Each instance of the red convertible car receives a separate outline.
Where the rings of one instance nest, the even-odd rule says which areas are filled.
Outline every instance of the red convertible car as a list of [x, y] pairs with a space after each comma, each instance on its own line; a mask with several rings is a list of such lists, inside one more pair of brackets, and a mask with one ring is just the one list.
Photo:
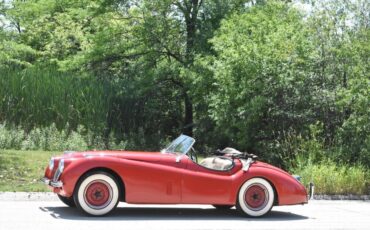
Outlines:
[[209, 204], [220, 209], [226, 209], [235, 206], [242, 214], [255, 217], [264, 215], [270, 211], [273, 206], [282, 205], [304, 204], [308, 202], [308, 198], [306, 190], [299, 180], [286, 172], [271, 165], [256, 160], [255, 156], [240, 152], [230, 147], [218, 152], [218, 155], [198, 161], [193, 147], [195, 140], [189, 136], [181, 135], [160, 152], [106, 151], [66, 152], [61, 156], [51, 158], [42, 182], [49, 185], [62, 201], [69, 206], [75, 206], [89, 215], [98, 216], [104, 215], [114, 210], [119, 201], [136, 204]]

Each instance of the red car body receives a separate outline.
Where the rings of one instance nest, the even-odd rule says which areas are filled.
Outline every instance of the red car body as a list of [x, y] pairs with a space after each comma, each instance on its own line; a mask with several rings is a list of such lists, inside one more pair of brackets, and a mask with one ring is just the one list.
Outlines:
[[[253, 178], [261, 178], [267, 181], [273, 188], [273, 205], [283, 205], [304, 204], [308, 202], [308, 196], [305, 188], [296, 178], [284, 171], [271, 165], [258, 161], [252, 161], [245, 170], [243, 160], [238, 158], [229, 158], [233, 166], [228, 170], [214, 170], [203, 166], [197, 163], [187, 154], [180, 155], [168, 152], [102, 151], [87, 151], [85, 152], [68, 152], [61, 156], [53, 158], [52, 166], [46, 168], [44, 180], [61, 198], [73, 198], [76, 193], [76, 187], [83, 176], [95, 171], [104, 171], [115, 177], [119, 188], [119, 201], [136, 204], [209, 204], [221, 206], [233, 206], [237, 204], [239, 191], [242, 185]], [[53, 167], [58, 165], [62, 167]]]
[[[59, 188], [51, 187], [54, 192], [66, 197], [72, 197], [77, 180], [86, 172], [99, 168], [114, 172], [121, 180], [125, 189], [123, 200], [128, 203], [147, 204], [216, 204], [235, 205], [236, 197], [241, 184], [251, 178], [257, 177], [264, 178], [273, 184], [277, 196], [276, 205], [283, 205], [302, 204], [307, 203], [307, 195], [305, 187], [291, 175], [280, 169], [265, 163], [258, 161], [252, 164], [247, 172], [242, 170], [242, 164], [239, 159], [234, 159], [235, 166], [229, 171], [216, 171], [205, 168], [193, 162], [188, 156], [184, 156], [180, 162], [176, 162], [176, 155], [157, 152], [106, 151], [91, 151], [89, 152], [78, 152], [54, 158], [56, 166], [61, 158], [65, 159], [65, 169], [59, 180], [63, 182], [63, 186]], [[45, 178], [52, 179], [57, 167], [50, 171], [48, 166], [45, 172]]]

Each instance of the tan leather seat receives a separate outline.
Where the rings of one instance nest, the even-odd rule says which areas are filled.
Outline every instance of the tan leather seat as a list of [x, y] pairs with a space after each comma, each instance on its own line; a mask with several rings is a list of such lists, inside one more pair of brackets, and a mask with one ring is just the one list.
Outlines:
[[209, 157], [204, 159], [200, 162], [200, 165], [203, 165], [202, 166], [210, 169], [217, 170], [225, 171], [231, 169], [232, 167], [232, 161], [227, 159], [223, 159], [218, 157]]

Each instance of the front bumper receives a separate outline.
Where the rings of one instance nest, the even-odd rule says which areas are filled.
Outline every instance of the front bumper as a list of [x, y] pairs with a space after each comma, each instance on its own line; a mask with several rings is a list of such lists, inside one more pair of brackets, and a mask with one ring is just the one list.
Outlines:
[[54, 181], [49, 179], [45, 177], [43, 177], [42, 179], [41, 177], [41, 182], [49, 186], [56, 188], [61, 188], [63, 185], [62, 181]]

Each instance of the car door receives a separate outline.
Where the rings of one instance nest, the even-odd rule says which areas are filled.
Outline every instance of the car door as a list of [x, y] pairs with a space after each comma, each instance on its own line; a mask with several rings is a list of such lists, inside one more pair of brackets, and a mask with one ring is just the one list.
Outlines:
[[123, 172], [126, 190], [126, 200], [128, 203], [157, 204], [174, 204], [181, 203], [181, 190], [182, 172], [186, 165], [181, 162], [176, 163], [176, 155], [170, 154], [162, 154], [158, 156], [158, 161], [154, 162], [133, 161], [125, 165], [122, 170]]
[[192, 161], [188, 156], [184, 156], [182, 161], [186, 162], [186, 168], [183, 172], [182, 193], [182, 203], [197, 204], [234, 204], [235, 202], [232, 197], [231, 192], [232, 182], [235, 173], [240, 166], [241, 168], [240, 164], [235, 165], [231, 170], [227, 171], [221, 171], [209, 169], [202, 166]]

